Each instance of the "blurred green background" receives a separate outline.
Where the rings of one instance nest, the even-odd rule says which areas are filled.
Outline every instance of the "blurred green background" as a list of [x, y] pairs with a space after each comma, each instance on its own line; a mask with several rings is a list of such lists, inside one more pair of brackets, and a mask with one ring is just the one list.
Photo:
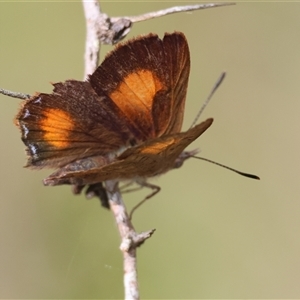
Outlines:
[[[138, 267], [141, 295], [142, 299], [233, 298], [300, 298], [300, 240], [299, 236], [300, 220], [300, 144], [299, 139], [300, 85], [300, 3], [241, 3], [235, 6], [178, 14], [135, 24], [128, 37], [154, 32], [162, 36], [164, 32], [183, 31], [189, 42], [192, 64], [183, 130], [188, 128], [215, 81], [224, 69], [229, 74], [201, 118], [214, 117], [214, 125], [189, 148], [200, 147], [204, 156], [261, 177], [261, 181], [247, 179], [205, 162], [188, 160], [181, 168], [151, 181], [162, 186], [162, 191], [134, 214], [134, 225], [138, 231], [156, 228], [156, 234], [138, 250]], [[45, 188], [40, 181], [51, 171], [32, 171], [22, 168], [25, 162], [24, 146], [13, 120], [22, 101], [0, 95], [0, 120], [1, 148], [0, 173], [0, 298], [86, 298], [114, 299], [123, 297], [122, 258], [119, 249], [119, 237], [111, 213], [101, 208], [97, 199], [86, 201], [84, 196], [72, 196], [69, 187]], [[18, 2], [0, 3], [0, 87], [31, 94], [36, 91], [51, 92], [50, 83], [72, 78], [82, 80], [85, 26], [81, 2]], [[191, 2], [123, 2], [102, 2], [102, 10], [111, 16], [134, 15]], [[143, 198], [149, 191], [144, 191], [123, 195], [129, 208]], [[102, 46], [102, 57], [113, 47]]]

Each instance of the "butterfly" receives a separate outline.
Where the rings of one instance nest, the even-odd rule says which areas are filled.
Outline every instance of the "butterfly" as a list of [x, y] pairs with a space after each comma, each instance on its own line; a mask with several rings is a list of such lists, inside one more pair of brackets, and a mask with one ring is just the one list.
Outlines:
[[16, 123], [21, 131], [23, 141], [27, 148], [28, 160], [26, 167], [34, 169], [53, 168], [58, 169], [44, 180], [45, 185], [73, 184], [78, 193], [86, 184], [95, 195], [104, 180], [135, 180], [145, 183], [147, 178], [159, 175], [179, 166], [193, 153], [184, 149], [211, 126], [213, 119], [208, 119], [185, 132], [181, 132], [190, 68], [190, 57], [188, 43], [183, 33], [175, 32], [171, 34], [166, 33], [161, 40], [155, 33], [138, 37], [118, 45], [106, 57], [100, 66], [85, 81], [69, 80], [55, 84], [52, 94], [37, 93], [24, 103], [16, 118]]

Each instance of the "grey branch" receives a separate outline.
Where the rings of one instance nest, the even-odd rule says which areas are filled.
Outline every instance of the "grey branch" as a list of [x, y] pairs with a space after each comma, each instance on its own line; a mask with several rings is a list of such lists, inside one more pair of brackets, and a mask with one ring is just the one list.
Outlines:
[[118, 188], [118, 182], [114, 181], [106, 181], [106, 187], [107, 191], [111, 210], [114, 216], [118, 229], [121, 238], [121, 242], [120, 249], [123, 254], [124, 276], [125, 299], [139, 299], [139, 293], [137, 275], [137, 266], [136, 251], [139, 246], [147, 239], [151, 237], [155, 230], [153, 229], [149, 231], [140, 233], [136, 232], [130, 219]]

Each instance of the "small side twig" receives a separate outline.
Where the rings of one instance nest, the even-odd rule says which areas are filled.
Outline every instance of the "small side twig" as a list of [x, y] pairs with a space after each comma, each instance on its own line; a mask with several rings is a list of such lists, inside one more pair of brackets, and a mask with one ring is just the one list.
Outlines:
[[133, 16], [115, 17], [111, 18], [112, 22], [115, 20], [119, 20], [121, 18], [127, 19], [134, 23], [143, 21], [158, 17], [165, 16], [169, 14], [185, 12], [210, 8], [213, 8], [225, 6], [234, 5], [235, 3], [228, 2], [226, 3], [216, 3], [198, 4], [194, 5], [178, 6], [173, 7], [153, 12], [142, 14], [143, 15]]
[[15, 92], [1, 88], [0, 89], [0, 94], [6, 95], [7, 96], [16, 98], [21, 99], [29, 99], [31, 96], [29, 94], [25, 94], [20, 92]]

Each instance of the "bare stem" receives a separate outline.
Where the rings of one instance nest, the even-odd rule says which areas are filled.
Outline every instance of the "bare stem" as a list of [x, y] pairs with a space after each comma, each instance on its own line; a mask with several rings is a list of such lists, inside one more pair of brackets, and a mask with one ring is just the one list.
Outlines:
[[128, 214], [120, 193], [118, 187], [118, 182], [114, 181], [106, 181], [106, 188], [108, 195], [111, 210], [115, 219], [117, 225], [121, 239], [121, 243], [120, 248], [123, 254], [124, 266], [124, 279], [125, 295], [125, 299], [130, 299], [134, 300], [139, 299], [139, 294], [137, 276], [137, 267], [136, 248], [142, 244], [145, 240], [151, 237], [155, 230], [153, 229], [149, 231], [140, 233], [138, 234], [135, 230]]
[[235, 3], [228, 2], [226, 3], [213, 3], [201, 4], [182, 6], [177, 6], [157, 11], [143, 14], [138, 16], [132, 16], [118, 17], [112, 18], [112, 20], [122, 18], [130, 20], [133, 23], [139, 22], [163, 16], [170, 14], [198, 10], [210, 8], [220, 7], [225, 6], [234, 5]]
[[131, 246], [132, 242], [131, 236], [135, 231], [133, 226], [130, 220], [120, 193], [117, 187], [117, 183], [110, 181], [106, 183], [109, 200], [111, 210], [113, 214], [118, 227], [119, 233], [121, 237], [122, 242], [121, 243], [120, 249], [123, 253], [124, 265], [124, 279], [125, 295], [125, 299], [139, 299], [137, 276], [136, 248]]

